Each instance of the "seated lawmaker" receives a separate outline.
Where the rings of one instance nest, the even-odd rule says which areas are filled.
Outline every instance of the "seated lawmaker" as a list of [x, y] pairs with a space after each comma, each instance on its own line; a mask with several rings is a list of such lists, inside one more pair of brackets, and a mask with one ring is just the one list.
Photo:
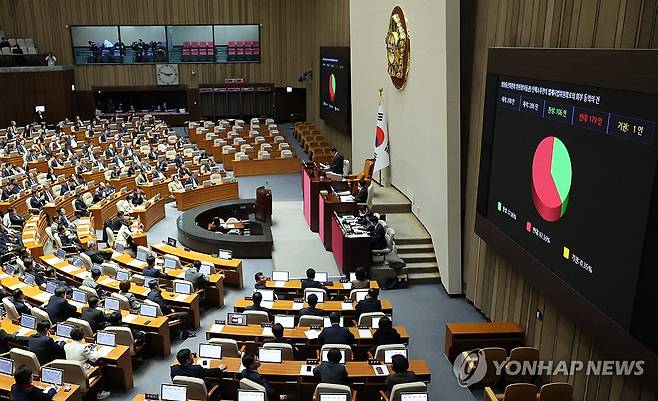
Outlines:
[[31, 307], [26, 303], [25, 298], [23, 291], [21, 289], [17, 289], [13, 291], [10, 301], [15, 307], [19, 315], [23, 314], [30, 315], [31, 313]]
[[54, 294], [50, 298], [46, 307], [46, 311], [48, 314], [51, 321], [56, 324], [66, 320], [72, 317], [76, 317], [77, 312], [77, 308], [69, 303], [65, 298], [66, 288], [60, 286], [56, 289]]
[[245, 307], [245, 311], [262, 311], [267, 313], [270, 321], [273, 319], [273, 316], [269, 309], [262, 306], [261, 307], [262, 298], [263, 298], [261, 293], [257, 291], [253, 293], [252, 300], [252, 305]]
[[152, 255], [148, 255], [146, 259], [147, 266], [144, 267], [143, 271], [143, 275], [146, 277], [159, 278], [166, 279], [168, 276], [159, 269], [155, 267], [155, 257]]
[[127, 298], [129, 302], [131, 310], [139, 310], [140, 304], [137, 300], [134, 294], [130, 293], [131, 281], [125, 280], [119, 283], [119, 294]]
[[331, 151], [332, 159], [330, 163], [329, 170], [332, 172], [336, 174], [343, 175], [343, 169], [344, 159], [343, 155], [338, 152], [335, 148], [332, 148]]
[[183, 376], [196, 378], [204, 380], [211, 379], [220, 379], [224, 376], [223, 373], [227, 368], [225, 365], [221, 365], [217, 368], [206, 368], [200, 365], [195, 364], [194, 358], [192, 355], [191, 350], [187, 348], [184, 348], [177, 351], [176, 358], [179, 364], [170, 366], [170, 376], [172, 380], [177, 376]]
[[367, 189], [366, 183], [364, 179], [360, 179], [358, 183], [358, 188], [355, 197], [355, 202], [360, 203], [366, 203], [368, 194]]
[[186, 269], [184, 275], [184, 280], [188, 281], [192, 283], [195, 291], [197, 291], [209, 286], [210, 284], [207, 277], [199, 272], [201, 266], [201, 262], [199, 260], [195, 260], [190, 268]]
[[318, 298], [316, 294], [310, 293], [307, 298], [308, 307], [300, 309], [298, 315], [300, 317], [305, 315], [320, 316], [322, 317], [326, 315], [326, 311], [322, 309], [317, 308], [316, 306], [318, 302]]
[[393, 373], [389, 374], [385, 381], [386, 393], [390, 395], [393, 387], [398, 384], [412, 383], [419, 381], [416, 375], [413, 371], [409, 371], [409, 363], [407, 358], [402, 355], [398, 354], [392, 356], [392, 363]]
[[77, 217], [84, 216], [89, 216], [90, 213], [87, 205], [83, 199], [83, 194], [82, 192], [77, 195], [77, 198], [74, 203], [76, 211], [76, 215]]
[[386, 232], [378, 217], [374, 214], [369, 217], [372, 228], [371, 236], [370, 241], [370, 246], [371, 250], [381, 250], [387, 248], [386, 238], [385, 236]]
[[[160, 308], [163, 315], [174, 315], [175, 318], [179, 319], [183, 322], [183, 326], [189, 328], [191, 325], [191, 320], [189, 312], [182, 311], [178, 312], [175, 311], [167, 304], [162, 295], [158, 280], [151, 280], [148, 285], [150, 290], [146, 298], [157, 304]], [[196, 332], [187, 329], [182, 332], [183, 339], [196, 336]]]
[[364, 313], [377, 312], [381, 312], [382, 308], [381, 302], [382, 301], [378, 300], [379, 290], [375, 288], [372, 288], [368, 290], [366, 297], [362, 300], [358, 302], [355, 308], [357, 318]]
[[370, 352], [374, 354], [378, 346], [382, 345], [401, 344], [403, 340], [397, 330], [393, 328], [391, 320], [386, 316], [380, 318], [378, 327], [373, 336], [373, 345], [370, 349]]
[[258, 357], [253, 354], [246, 353], [242, 358], [242, 364], [245, 368], [241, 373], [241, 377], [252, 381], [264, 387], [268, 398], [270, 401], [283, 400], [293, 399], [287, 395], [283, 395], [278, 393], [265, 377], [259, 374], [258, 371], [260, 364]]
[[338, 344], [353, 345], [355, 341], [354, 334], [346, 327], [340, 327], [340, 314], [337, 312], [332, 312], [329, 317], [331, 326], [323, 329], [318, 338], [321, 344]]
[[107, 317], [103, 311], [97, 309], [99, 302], [98, 297], [93, 296], [89, 296], [87, 300], [88, 306], [83, 308], [81, 316], [81, 319], [87, 321], [91, 328], [94, 333], [105, 328], [107, 325]]
[[292, 347], [293, 353], [297, 353], [298, 350], [293, 340], [284, 337], [284, 329], [283, 325], [279, 323], [275, 323], [272, 327], [272, 333], [274, 336], [274, 338], [266, 338], [263, 340], [263, 344], [268, 343], [288, 344]]
[[16, 401], [51, 401], [57, 393], [56, 387], [52, 386], [48, 387], [46, 391], [32, 384], [34, 372], [31, 368], [25, 365], [21, 365], [14, 371], [14, 379], [15, 383], [11, 386], [11, 400]]
[[306, 272], [307, 278], [301, 280], [302, 287], [302, 291], [303, 290], [307, 288], [324, 288], [322, 283], [318, 281], [315, 280], [316, 271], [312, 268], [308, 268]]
[[340, 363], [342, 354], [337, 348], [331, 348], [327, 354], [327, 361], [323, 361], [319, 366], [313, 369], [313, 376], [318, 379], [320, 383], [326, 383], [343, 385], [347, 384], [348, 374], [344, 364]]
[[36, 328], [36, 333], [29, 337], [28, 344], [28, 350], [34, 353], [41, 365], [51, 362], [55, 359], [62, 358], [64, 357], [64, 347], [63, 342], [55, 342], [52, 337], [49, 336], [49, 331], [51, 327], [50, 322], [43, 320], [38, 322]]
[[351, 281], [351, 290], [358, 289], [366, 289], [370, 288], [370, 280], [368, 280], [366, 273], [366, 269], [363, 267], [358, 267], [355, 271], [355, 280]]
[[266, 282], [267, 282], [267, 278], [265, 276], [262, 272], [257, 272], [255, 275], [255, 281], [254, 288], [255, 290], [262, 289], [267, 289]]

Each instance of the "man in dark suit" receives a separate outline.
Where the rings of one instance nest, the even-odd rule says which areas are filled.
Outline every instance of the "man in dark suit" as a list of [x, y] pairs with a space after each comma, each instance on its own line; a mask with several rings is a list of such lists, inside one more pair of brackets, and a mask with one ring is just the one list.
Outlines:
[[259, 289], [267, 289], [267, 284], [266, 286], [267, 279], [263, 273], [258, 271], [255, 275], [255, 280], [254, 289], [258, 290]]
[[383, 226], [380, 222], [378, 217], [373, 214], [370, 218], [370, 221], [373, 227], [371, 232], [370, 245], [371, 250], [378, 250], [385, 249], [387, 246], [385, 235], [385, 230]]
[[43, 198], [43, 191], [39, 193], [34, 193], [34, 194], [30, 199], [30, 207], [31, 209], [42, 210], [43, 207], [46, 202]]
[[341, 364], [340, 362], [342, 354], [338, 349], [333, 348], [328, 351], [327, 357], [328, 361], [323, 361], [319, 366], [313, 369], [313, 375], [322, 383], [338, 384], [343, 385], [347, 384], [348, 375], [346, 370], [345, 365]]
[[385, 381], [386, 392], [390, 395], [393, 387], [398, 384], [410, 383], [418, 381], [416, 375], [413, 371], [409, 371], [409, 363], [406, 357], [402, 355], [398, 354], [392, 357], [392, 363], [393, 373], [389, 374]]
[[90, 296], [87, 301], [88, 303], [88, 307], [83, 308], [81, 318], [89, 323], [91, 328], [93, 332], [104, 329], [107, 325], [107, 317], [102, 311], [97, 308], [99, 302], [98, 298], [94, 296]]
[[84, 201], [83, 198], [83, 193], [77, 194], [77, 198], [74, 203], [76, 211], [76, 215], [83, 216], [89, 216], [89, 211], [88, 207]]
[[343, 155], [338, 152], [335, 148], [332, 148], [331, 151], [332, 159], [331, 161], [329, 170], [332, 172], [336, 174], [343, 175], [343, 169], [344, 159]]
[[191, 282], [193, 284], [194, 290], [198, 290], [202, 289], [206, 287], [210, 284], [206, 276], [198, 272], [201, 266], [201, 262], [199, 260], [195, 260], [192, 265], [192, 267], [187, 269], [184, 275], [184, 279]]
[[18, 215], [18, 214], [15, 208], [8, 208], [7, 211], [11, 225], [23, 227], [25, 224], [25, 220], [22, 216]]
[[64, 357], [64, 350], [63, 343], [56, 342], [47, 334], [51, 326], [47, 320], [43, 320], [39, 322], [38, 321], [36, 329], [37, 333], [28, 338], [28, 350], [35, 354], [40, 364], [43, 365], [56, 359]]
[[355, 342], [355, 337], [347, 327], [340, 327], [340, 314], [337, 312], [332, 312], [329, 317], [332, 326], [323, 329], [318, 338], [321, 344], [340, 344], [351, 345]]
[[143, 275], [146, 277], [161, 278], [165, 279], [168, 277], [164, 273], [155, 267], [155, 258], [153, 255], [149, 255], [146, 259], [147, 266], [143, 268]]
[[252, 298], [252, 305], [245, 307], [245, 311], [249, 310], [254, 311], [262, 311], [267, 313], [270, 321], [274, 318], [273, 317], [270, 311], [266, 308], [260, 305], [262, 301], [262, 294], [259, 292], [254, 292]]
[[195, 364], [190, 349], [184, 348], [177, 352], [176, 357], [179, 364], [170, 366], [170, 374], [172, 381], [175, 376], [181, 376], [192, 377], [204, 380], [211, 379], [221, 379], [226, 368], [226, 365], [221, 365], [217, 368], [206, 368], [200, 365]]
[[360, 179], [358, 183], [358, 188], [357, 192], [355, 196], [355, 201], [358, 203], [366, 203], [368, 194], [366, 185], [365, 180], [361, 179]]
[[357, 318], [364, 313], [377, 312], [381, 312], [382, 308], [381, 301], [377, 299], [379, 294], [379, 290], [375, 288], [370, 288], [365, 298], [357, 303], [355, 309]]
[[52, 385], [45, 393], [41, 388], [37, 387], [32, 384], [34, 370], [24, 364], [16, 369], [14, 376], [15, 383], [11, 387], [11, 399], [14, 401], [51, 401], [58, 391]]
[[70, 177], [68, 181], [61, 185], [60, 190], [60, 194], [58, 195], [62, 196], [67, 195], [69, 192], [74, 191], [76, 186], [74, 180]]
[[10, 300], [14, 305], [19, 315], [24, 314], [31, 315], [31, 308], [26, 304], [23, 293], [21, 289], [17, 289], [13, 291], [12, 297]]
[[116, 232], [120, 230], [120, 229], [123, 225], [127, 225], [129, 226], [130, 224], [126, 218], [124, 212], [120, 211], [119, 211], [114, 219], [112, 219], [111, 224], [111, 229]]
[[289, 400], [290, 398], [286, 395], [280, 395], [273, 387], [266, 378], [260, 375], [257, 370], [260, 366], [260, 362], [256, 356], [252, 354], [245, 354], [242, 358], [242, 363], [245, 368], [241, 373], [242, 378], [250, 380], [264, 387], [268, 398], [270, 401], [283, 400]]
[[316, 272], [313, 268], [309, 268], [306, 272], [307, 278], [301, 280], [302, 287], [302, 291], [303, 290], [307, 288], [323, 288], [323, 286], [321, 282], [315, 280], [315, 276]]
[[[165, 301], [160, 289], [158, 280], [153, 280], [149, 282], [150, 290], [146, 298], [157, 304], [160, 308], [163, 315], [174, 315], [173, 319], [181, 319], [183, 327], [190, 327], [191, 323], [191, 320], [188, 312], [179, 311], [181, 312], [174, 311]], [[182, 332], [183, 339], [196, 336], [195, 332], [187, 329]]]
[[298, 316], [309, 315], [317, 316], [321, 316], [321, 317], [326, 315], [326, 311], [322, 310], [323, 309], [315, 308], [318, 302], [318, 298], [316, 294], [310, 294], [307, 298], [308, 307], [300, 309], [298, 315]]
[[66, 320], [71, 317], [75, 317], [77, 310], [75, 306], [68, 303], [65, 297], [66, 289], [63, 287], [57, 287], [53, 296], [51, 296], [46, 307], [46, 311], [53, 323], [58, 323]]
[[284, 338], [284, 327], [279, 323], [275, 323], [272, 327], [272, 333], [274, 336], [274, 338], [266, 338], [263, 340], [263, 344], [268, 343], [287, 344], [291, 346], [293, 350], [293, 353], [297, 353], [298, 350], [293, 340]]

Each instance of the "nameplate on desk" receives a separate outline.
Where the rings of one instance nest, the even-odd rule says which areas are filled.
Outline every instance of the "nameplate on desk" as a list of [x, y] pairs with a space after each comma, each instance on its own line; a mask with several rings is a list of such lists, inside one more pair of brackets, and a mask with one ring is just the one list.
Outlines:
[[159, 394], [155, 394], [145, 393], [144, 398], [147, 400], [160, 400], [160, 398]]
[[319, 359], [310, 358], [306, 360], [306, 364], [312, 365], [316, 365], [320, 363]]
[[322, 284], [327, 287], [332, 286], [333, 286], [333, 282], [331, 281], [327, 281]]
[[372, 359], [368, 359], [368, 364], [371, 365], [380, 365], [383, 363], [377, 359], [371, 358]]
[[251, 296], [245, 296], [244, 299], [247, 300], [253, 300], [253, 297]]
[[226, 324], [226, 320], [215, 320], [215, 324], [220, 325], [224, 325]]
[[348, 283], [350, 282], [349, 279], [345, 278], [341, 279], [338, 281], [341, 283]]
[[349, 303], [349, 304], [353, 303], [353, 300], [350, 298], [345, 299], [343, 302], [345, 303]]
[[261, 327], [272, 327], [272, 323], [266, 322], [262, 322], [261, 325]]
[[293, 301], [293, 303], [303, 303], [304, 301], [304, 299], [302, 298], [294, 298]]
[[300, 310], [302, 309], [304, 304], [301, 302], [293, 302], [292, 306], [292, 310]]
[[312, 330], [321, 330], [322, 327], [319, 325], [311, 325], [309, 328]]

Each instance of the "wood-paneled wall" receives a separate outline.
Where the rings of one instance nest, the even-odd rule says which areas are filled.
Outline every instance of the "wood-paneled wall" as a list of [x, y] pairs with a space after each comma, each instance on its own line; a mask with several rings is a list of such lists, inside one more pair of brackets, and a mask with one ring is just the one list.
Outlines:
[[[474, 233], [474, 228], [485, 79], [488, 48], [498, 46], [551, 47], [601, 47], [658, 48], [658, 2], [654, 0], [472, 0], [476, 8], [474, 21], [469, 22], [475, 31], [474, 47], [462, 51], [472, 51], [472, 61], [472, 72], [468, 125], [464, 128], [469, 135], [467, 157], [464, 240], [464, 293], [492, 321], [516, 321], [526, 329], [528, 344], [540, 347], [542, 360], [605, 360], [605, 354], [597, 347], [595, 335], [583, 332], [564, 312], [555, 308], [550, 301], [532, 287], [510, 265]], [[641, 385], [633, 378], [588, 376], [578, 374], [568, 377], [556, 377], [555, 380], [567, 380], [574, 385], [575, 393], [574, 400], [623, 401], [648, 401], [656, 399], [656, 393]], [[543, 314], [543, 321], [537, 318], [537, 310]]]
[[[319, 74], [319, 45], [349, 45], [349, 0], [107, 0], [101, 1], [79, 0], [0, 0], [0, 30], [4, 30], [9, 37], [31, 37], [42, 51], [53, 50], [60, 64], [72, 64], [71, 40], [68, 25], [212, 24], [261, 23], [261, 44], [262, 62], [257, 64], [180, 64], [180, 84], [196, 89], [200, 84], [222, 83], [225, 78], [243, 77], [250, 82], [270, 82], [278, 86], [307, 87], [307, 120], [315, 122], [344, 153], [351, 154], [351, 140], [323, 124], [318, 115], [319, 96], [315, 83], [306, 84], [298, 81], [298, 77], [305, 71], [313, 68], [316, 78]], [[76, 90], [87, 91], [93, 86], [147, 86], [156, 84], [154, 65], [79, 66], [75, 68]]]

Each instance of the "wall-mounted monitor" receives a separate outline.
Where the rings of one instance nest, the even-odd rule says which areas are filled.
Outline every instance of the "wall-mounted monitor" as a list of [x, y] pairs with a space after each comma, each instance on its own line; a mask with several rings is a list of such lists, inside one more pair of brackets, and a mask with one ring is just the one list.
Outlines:
[[633, 51], [540, 49], [490, 49], [486, 87], [475, 232], [501, 254], [561, 310], [589, 332], [595, 342], [614, 353], [623, 348], [625, 358], [652, 359], [657, 368], [658, 340], [653, 331], [658, 319], [649, 305], [656, 305], [651, 284], [658, 278], [655, 267], [658, 262], [658, 187], [656, 183], [658, 105], [658, 81], [651, 69], [658, 61], [656, 52]]
[[350, 58], [350, 47], [320, 47], [320, 73], [318, 84], [320, 87], [319, 113], [321, 118], [328, 124], [344, 133], [350, 134], [351, 130], [351, 81]]

